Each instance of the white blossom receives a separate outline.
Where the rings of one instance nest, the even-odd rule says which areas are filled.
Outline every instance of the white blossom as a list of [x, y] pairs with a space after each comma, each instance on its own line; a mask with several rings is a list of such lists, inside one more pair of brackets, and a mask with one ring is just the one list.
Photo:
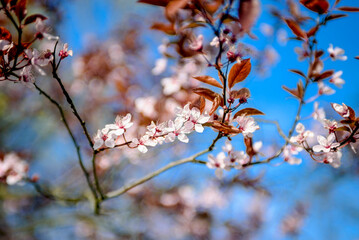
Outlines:
[[133, 124], [131, 121], [131, 115], [129, 112], [125, 117], [117, 116], [114, 124], [109, 124], [105, 125], [105, 128], [103, 129], [104, 133], [109, 131], [117, 136], [121, 136], [125, 131], [133, 125]]
[[335, 85], [336, 87], [341, 88], [342, 86], [345, 82], [341, 77], [341, 76], [343, 73], [343, 71], [337, 71], [339, 72], [335, 72], [332, 76], [332, 78], [328, 81], [331, 83]]
[[5, 179], [7, 184], [12, 185], [13, 185], [20, 182], [26, 177], [28, 169], [28, 164], [24, 161], [17, 155], [14, 153], [8, 153], [10, 154], [6, 154], [2, 160], [0, 160], [0, 178], [4, 178]]
[[313, 137], [314, 135], [315, 134], [311, 131], [307, 130], [306, 131], [304, 125], [302, 123], [298, 123], [295, 128], [298, 135], [296, 136], [291, 137], [290, 141], [293, 142], [300, 144], [301, 144], [306, 141], [307, 138], [309, 137]]
[[333, 48], [333, 46], [331, 43], [328, 49], [328, 52], [330, 56], [330, 57], [333, 61], [338, 60], [346, 61], [347, 60], [347, 56], [344, 55], [345, 51], [341, 48], [337, 47]]
[[235, 119], [234, 120], [240, 125], [239, 128], [241, 130], [243, 135], [246, 136], [251, 137], [253, 132], [260, 128], [259, 127], [254, 120], [254, 118], [253, 117], [249, 117], [244, 115], [240, 115], [242, 116], [239, 116]]
[[330, 152], [332, 148], [335, 148], [339, 146], [340, 144], [336, 142], [333, 141], [335, 141], [335, 137], [334, 133], [330, 133], [326, 139], [325, 137], [320, 135], [318, 137], [317, 135], [317, 140], [319, 144], [320, 145], [317, 145], [313, 146], [313, 151], [316, 152], [322, 152], [320, 151], [326, 152]]
[[342, 105], [335, 103], [333, 103], [332, 106], [335, 111], [343, 117], [346, 118], [350, 116], [350, 111], [348, 107], [343, 103], [342, 104]]

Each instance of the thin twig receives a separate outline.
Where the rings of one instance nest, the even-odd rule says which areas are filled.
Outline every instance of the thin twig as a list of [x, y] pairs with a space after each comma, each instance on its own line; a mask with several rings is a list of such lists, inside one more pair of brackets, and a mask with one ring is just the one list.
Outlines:
[[57, 101], [50, 97], [50, 95], [48, 94], [43, 90], [35, 83], [34, 84], [35, 88], [43, 95], [53, 104], [57, 107], [61, 116], [61, 120], [62, 120], [66, 128], [68, 133], [70, 136], [73, 143], [75, 147], [79, 163], [82, 170], [86, 178], [87, 182], [87, 183], [95, 198], [97, 198], [97, 194], [91, 182], [89, 173], [87, 171], [83, 163], [82, 156], [81, 157], [80, 147], [72, 132], [66, 119], [65, 116], [64, 112], [61, 106]]

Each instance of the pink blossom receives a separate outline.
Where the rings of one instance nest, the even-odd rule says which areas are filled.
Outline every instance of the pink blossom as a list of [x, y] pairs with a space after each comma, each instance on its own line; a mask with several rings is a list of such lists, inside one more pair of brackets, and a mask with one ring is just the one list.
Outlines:
[[112, 148], [115, 146], [116, 138], [118, 137], [112, 132], [107, 131], [110, 129], [106, 128], [105, 129], [99, 130], [94, 138], [94, 147], [93, 145], [94, 150], [96, 150], [100, 148], [106, 146], [104, 147]]
[[54, 36], [48, 33], [49, 29], [43, 22], [44, 21], [40, 18], [37, 18], [35, 23], [35, 27], [37, 32], [36, 33], [36, 37], [41, 40], [44, 38], [48, 39], [49, 40], [58, 40], [59, 38], [58, 36]]
[[330, 57], [333, 61], [338, 60], [346, 61], [347, 60], [347, 56], [344, 55], [345, 51], [341, 48], [337, 47], [333, 48], [333, 46], [331, 43], [328, 49], [328, 52], [330, 56]]
[[21, 83], [27, 87], [31, 89], [35, 88], [34, 87], [33, 83], [35, 82], [35, 79], [32, 73], [32, 68], [31, 66], [27, 66], [23, 68], [20, 74], [20, 78], [19, 79], [20, 83]]
[[329, 130], [329, 133], [334, 133], [335, 131], [338, 127], [338, 123], [334, 120], [332, 120], [324, 119], [322, 122], [324, 128]]
[[189, 46], [189, 48], [195, 51], [201, 52], [203, 48], [203, 35], [199, 35], [195, 40], [193, 40]]
[[148, 135], [145, 135], [140, 138], [141, 139], [136, 138], [132, 139], [132, 143], [130, 143], [136, 147], [137, 147], [138, 151], [143, 152], [141, 153], [146, 153], [148, 150], [146, 146], [154, 146], [158, 143], [155, 143], [153, 140], [152, 141]]
[[32, 66], [42, 75], [46, 75], [44, 71], [39, 67], [42, 67], [47, 66], [52, 60], [53, 62], [53, 56], [51, 51], [50, 50], [44, 51], [41, 52], [34, 48], [32, 52], [30, 49], [26, 49], [25, 52], [26, 56], [31, 62]]
[[315, 102], [314, 105], [314, 113], [313, 111], [312, 116], [315, 120], [320, 121], [322, 121], [325, 117], [325, 113], [323, 108], [318, 108], [318, 104], [319, 106], [318, 102]]
[[296, 136], [291, 137], [290, 141], [293, 142], [297, 142], [295, 143], [301, 144], [306, 141], [307, 138], [309, 137], [313, 137], [314, 135], [314, 133], [308, 130], [305, 130], [305, 128], [303, 124], [302, 123], [298, 123], [295, 128], [298, 135]]
[[193, 107], [190, 112], [190, 116], [189, 117], [184, 124], [187, 129], [194, 129], [196, 132], [201, 133], [204, 131], [204, 127], [201, 125], [207, 122], [210, 118], [210, 116], [206, 113], [205, 113], [202, 115], [198, 109], [194, 107]]
[[342, 105], [335, 103], [333, 103], [332, 106], [335, 111], [343, 117], [346, 118], [350, 116], [350, 112], [348, 107], [343, 103], [342, 104]]
[[318, 89], [319, 87], [318, 94], [321, 95], [331, 95], [335, 93], [335, 90], [334, 90], [328, 86], [326, 85], [322, 82], [318, 82]]
[[226, 158], [225, 153], [223, 152], [221, 152], [215, 157], [211, 154], [208, 155], [208, 160], [209, 160], [206, 165], [207, 165], [208, 168], [212, 169], [216, 169], [215, 174], [217, 177], [221, 179], [223, 175], [223, 169], [229, 170], [225, 162]]
[[340, 167], [341, 163], [341, 161], [342, 153], [339, 151], [335, 151], [337, 152], [327, 152], [325, 153], [321, 156], [323, 163], [329, 164], [328, 163], [333, 167], [336, 168]]
[[28, 169], [28, 166], [26, 162], [22, 160], [19, 156], [14, 153], [9, 153], [4, 156], [4, 159], [0, 160], [0, 178], [5, 179], [6, 183], [10, 185], [14, 185], [14, 184], [18, 183], [26, 177]]
[[302, 148], [290, 145], [288, 145], [284, 148], [283, 152], [284, 160], [290, 164], [293, 165], [297, 165], [301, 164], [302, 160], [299, 158], [294, 157], [293, 155], [297, 155], [302, 149]]
[[72, 50], [68, 50], [68, 43], [66, 43], [63, 45], [63, 49], [59, 51], [59, 55], [61, 58], [62, 59], [67, 58], [65, 57], [71, 56], [73, 55], [73, 51]]
[[342, 86], [345, 82], [341, 77], [341, 76], [343, 73], [343, 71], [337, 71], [339, 72], [335, 72], [332, 76], [332, 78], [328, 81], [333, 84], [339, 88], [343, 87]]
[[114, 124], [109, 124], [105, 125], [105, 128], [103, 129], [104, 133], [109, 131], [113, 134], [117, 136], [121, 136], [125, 131], [133, 125], [133, 124], [131, 121], [131, 115], [129, 112], [125, 117], [117, 116]]
[[320, 135], [318, 137], [317, 135], [317, 140], [319, 144], [320, 145], [317, 145], [313, 146], [313, 151], [316, 152], [321, 152], [321, 151], [325, 152], [329, 152], [334, 148], [338, 147], [340, 144], [336, 142], [334, 144], [335, 138], [335, 137], [334, 133], [331, 133], [326, 139], [325, 137]]
[[183, 125], [183, 119], [179, 117], [178, 117], [174, 120], [176, 121], [169, 120], [168, 122], [168, 126], [166, 129], [166, 130], [168, 133], [164, 140], [167, 142], [171, 142], [175, 141], [176, 137], [177, 137], [179, 141], [186, 143], [188, 143], [189, 140], [187, 136], [185, 135], [191, 132], [191, 129], [190, 129]]
[[240, 125], [239, 128], [244, 136], [248, 136], [248, 137], [252, 136], [252, 133], [258, 129], [259, 129], [259, 127], [254, 120], [254, 118], [252, 117], [248, 117], [244, 115], [240, 115], [242, 116], [239, 116], [235, 119], [234, 120]]

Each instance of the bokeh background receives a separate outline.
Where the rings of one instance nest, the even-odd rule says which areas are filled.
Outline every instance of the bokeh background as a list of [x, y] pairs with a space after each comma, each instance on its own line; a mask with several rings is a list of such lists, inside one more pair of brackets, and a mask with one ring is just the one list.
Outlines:
[[[38, 195], [30, 184], [10, 187], [0, 185], [1, 203], [1, 230], [0, 235], [2, 239], [267, 239], [359, 239], [359, 175], [358, 156], [346, 148], [340, 169], [334, 169], [329, 165], [317, 164], [303, 154], [303, 163], [298, 166], [283, 164], [280, 158], [267, 165], [253, 167], [242, 172], [234, 171], [227, 172], [223, 180], [216, 179], [213, 171], [201, 165], [184, 165], [171, 170], [154, 179], [130, 193], [104, 203], [103, 216], [93, 216], [92, 205], [87, 202], [71, 205], [44, 199]], [[88, 120], [88, 125], [91, 133], [112, 121], [117, 113], [139, 111], [135, 109], [128, 109], [116, 98], [109, 100], [113, 94], [112, 89], [105, 89], [101, 79], [108, 78], [107, 68], [95, 69], [96, 61], [107, 61], [108, 55], [99, 53], [110, 51], [116, 54], [116, 48], [108, 50], [109, 46], [134, 41], [133, 49], [125, 49], [118, 52], [127, 64], [135, 82], [144, 87], [131, 89], [139, 96], [156, 96], [161, 89], [161, 79], [171, 75], [171, 64], [175, 65], [175, 60], [170, 60], [167, 70], [159, 76], [153, 76], [150, 71], [161, 56], [157, 48], [163, 42], [164, 34], [149, 29], [153, 22], [163, 18], [162, 9], [125, 0], [101, 0], [46, 1], [31, 1], [31, 11], [42, 12], [47, 16], [54, 32], [75, 51], [73, 58], [66, 60], [61, 67], [61, 74]], [[35, 92], [6, 83], [0, 86], [0, 150], [22, 152], [30, 161], [30, 174], [39, 174], [41, 183], [53, 192], [68, 195], [77, 194], [86, 186], [74, 156], [74, 150], [55, 110], [40, 96]], [[301, 45], [296, 41], [278, 42], [275, 33], [270, 37], [262, 31], [268, 23], [276, 31], [285, 31], [289, 37], [292, 33], [269, 13], [272, 7], [286, 8], [285, 1], [263, 0], [261, 15], [252, 31], [259, 39], [244, 38], [243, 42], [257, 49], [271, 53], [271, 61], [265, 65], [255, 62], [257, 68], [241, 86], [251, 89], [252, 96], [247, 106], [257, 108], [266, 114], [263, 118], [278, 121], [284, 131], [288, 132], [295, 117], [298, 101], [290, 97], [280, 86], [294, 87], [299, 77], [287, 70], [295, 68], [306, 72], [306, 63], [298, 61], [294, 48]], [[359, 111], [358, 74], [359, 61], [353, 58], [359, 54], [358, 31], [359, 13], [352, 13], [349, 17], [332, 21], [319, 32], [319, 47], [326, 50], [331, 43], [344, 49], [347, 61], [325, 61], [326, 68], [344, 72], [342, 77], [346, 82], [342, 89], [336, 88], [336, 94], [318, 98], [319, 105], [325, 108], [329, 118], [337, 118], [330, 106], [331, 102], [344, 103]], [[103, 162], [112, 166], [103, 171], [103, 184], [113, 189], [169, 162], [189, 155], [208, 147], [216, 133], [207, 128], [204, 133], [191, 135], [189, 147], [181, 143], [151, 150], [147, 156], [121, 156], [122, 152], [107, 156], [114, 159]], [[263, 151], [270, 152], [284, 142], [278, 134], [274, 125], [260, 123], [261, 129], [254, 134], [254, 141], [264, 141]], [[313, 102], [304, 107], [301, 121], [307, 128], [318, 129], [318, 124], [312, 120]], [[60, 94], [51, 88], [51, 80], [39, 77], [38, 82], [49, 88], [54, 95], [60, 98]], [[94, 69], [82, 65], [80, 60], [98, 54], [98, 58], [92, 58]], [[94, 71], [94, 80], [81, 83], [79, 75]], [[357, 0], [342, 0], [341, 5], [359, 7]], [[243, 149], [242, 138], [234, 139], [235, 149]], [[205, 31], [205, 42], [210, 42], [214, 36]], [[220, 140], [214, 153], [219, 152], [224, 142]], [[97, 103], [91, 106], [86, 105], [91, 98], [96, 99]], [[308, 95], [314, 95], [318, 89], [313, 85]], [[73, 118], [72, 126], [78, 127]], [[77, 135], [82, 135], [79, 127]], [[90, 167], [90, 159], [85, 163]]]

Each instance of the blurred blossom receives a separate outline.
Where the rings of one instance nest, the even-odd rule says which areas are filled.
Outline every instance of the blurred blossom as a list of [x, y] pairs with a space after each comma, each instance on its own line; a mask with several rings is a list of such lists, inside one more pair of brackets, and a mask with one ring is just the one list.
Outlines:
[[157, 100], [156, 98], [152, 96], [147, 96], [149, 97], [145, 97], [137, 98], [135, 101], [135, 106], [137, 111], [147, 117], [151, 118], [155, 118], [157, 114], [156, 114], [157, 112], [155, 108], [156, 102], [157, 104]]
[[261, 32], [264, 36], [269, 37], [273, 35], [274, 31], [273, 27], [269, 24], [265, 23], [261, 23], [259, 27]]
[[339, 72], [335, 72], [332, 76], [332, 78], [328, 81], [333, 84], [339, 88], [343, 87], [342, 86], [345, 82], [341, 77], [341, 76], [343, 73], [343, 71], [337, 71]]
[[329, 49], [328, 47], [328, 52], [332, 61], [339, 60], [345, 61], [347, 60], [347, 56], [344, 55], [345, 51], [341, 48], [337, 47], [333, 48], [333, 44], [330, 44]]
[[17, 155], [18, 154], [12, 153], [8, 153], [2, 158], [4, 159], [0, 159], [0, 179], [6, 182], [7, 184], [12, 185], [19, 183], [21, 183], [22, 180], [26, 178], [28, 169], [28, 164]]

